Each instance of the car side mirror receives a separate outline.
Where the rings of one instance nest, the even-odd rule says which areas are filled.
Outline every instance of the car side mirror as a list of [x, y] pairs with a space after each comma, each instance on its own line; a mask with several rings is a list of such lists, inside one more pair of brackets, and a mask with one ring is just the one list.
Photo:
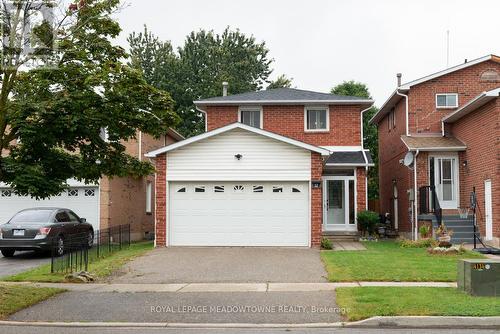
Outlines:
[[82, 223], [86, 223], [86, 218], [80, 218], [80, 222]]

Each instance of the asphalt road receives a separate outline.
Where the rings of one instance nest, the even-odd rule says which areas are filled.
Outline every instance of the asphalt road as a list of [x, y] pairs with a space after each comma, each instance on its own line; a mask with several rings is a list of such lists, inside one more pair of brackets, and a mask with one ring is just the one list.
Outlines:
[[222, 293], [218, 292], [188, 293], [120, 293], [113, 292], [99, 293], [73, 291], [62, 294], [20, 311], [9, 317], [9, 320], [21, 321], [104, 322], [165, 322], [188, 323], [327, 323], [341, 321], [340, 313], [336, 306], [334, 292], [323, 291], [319, 292], [234, 292]]
[[499, 331], [491, 330], [474, 330], [466, 329], [462, 330], [450, 329], [362, 329], [335, 329], [327, 328], [305, 329], [262, 329], [258, 328], [242, 329], [208, 329], [204, 328], [198, 329], [158, 328], [91, 328], [45, 327], [13, 326], [0, 326], [0, 332], [3, 334], [99, 334], [200, 334], [405, 334], [409, 333], [416, 334], [497, 334]]
[[23, 252], [16, 252], [12, 258], [5, 258], [0, 253], [0, 277], [12, 275], [21, 272], [38, 266], [42, 264], [48, 263], [50, 260], [50, 254], [42, 253], [38, 253], [30, 251]]

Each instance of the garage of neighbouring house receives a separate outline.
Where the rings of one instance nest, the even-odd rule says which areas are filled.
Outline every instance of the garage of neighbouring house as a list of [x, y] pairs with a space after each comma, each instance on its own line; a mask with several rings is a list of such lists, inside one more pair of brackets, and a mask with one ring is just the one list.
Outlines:
[[53, 196], [47, 199], [36, 200], [29, 196], [21, 196], [16, 194], [12, 189], [5, 185], [0, 184], [0, 224], [5, 223], [17, 212], [24, 209], [36, 207], [61, 207], [70, 209], [82, 218], [86, 218], [88, 222], [92, 224], [95, 230], [99, 229], [99, 187], [95, 185], [86, 185], [74, 180], [68, 180], [69, 189], [56, 196]]
[[311, 188], [311, 182], [316, 181], [320, 184], [322, 167], [321, 155], [328, 155], [329, 151], [262, 130], [235, 123], [151, 152], [146, 155], [156, 160], [156, 246], [300, 246], [305, 247], [318, 244], [321, 232], [321, 217], [322, 203], [321, 188]]

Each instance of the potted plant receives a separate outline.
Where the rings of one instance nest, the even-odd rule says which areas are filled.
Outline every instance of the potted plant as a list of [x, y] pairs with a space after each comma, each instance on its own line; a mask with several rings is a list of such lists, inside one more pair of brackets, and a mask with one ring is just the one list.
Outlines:
[[436, 233], [436, 234], [441, 247], [443, 247], [441, 245], [451, 245], [451, 237], [453, 233], [453, 231], [452, 230], [448, 230], [445, 224], [442, 224], [437, 228]]

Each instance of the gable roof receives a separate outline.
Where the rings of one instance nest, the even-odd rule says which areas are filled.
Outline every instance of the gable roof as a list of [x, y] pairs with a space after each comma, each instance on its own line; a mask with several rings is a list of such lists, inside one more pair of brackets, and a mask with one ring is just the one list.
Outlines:
[[236, 129], [241, 129], [260, 135], [308, 150], [319, 153], [326, 156], [330, 154], [329, 150], [286, 137], [268, 131], [253, 127], [240, 123], [233, 123], [226, 126], [195, 136], [189, 138], [153, 151], [149, 152], [144, 156], [153, 158], [161, 154], [166, 153], [202, 140]]
[[414, 86], [419, 84], [453, 72], [461, 70], [468, 67], [473, 66], [486, 61], [492, 60], [500, 63], [500, 57], [492, 54], [485, 56], [454, 66], [448, 68], [406, 83], [396, 88], [386, 101], [384, 103], [380, 109], [370, 120], [370, 124], [377, 124], [403, 97], [397, 93], [405, 94]]
[[443, 118], [442, 121], [446, 123], [452, 123], [458, 120], [468, 114], [484, 105], [490, 101], [499, 97], [500, 95], [500, 87], [490, 91], [484, 92], [477, 96], [466, 104], [452, 113]]
[[279, 88], [252, 92], [248, 92], [239, 94], [224, 96], [213, 97], [194, 101], [195, 105], [238, 105], [261, 104], [316, 104], [320, 103], [325, 104], [362, 104], [371, 105], [374, 101], [370, 99], [351, 96], [344, 96], [332, 94], [289, 88]]

